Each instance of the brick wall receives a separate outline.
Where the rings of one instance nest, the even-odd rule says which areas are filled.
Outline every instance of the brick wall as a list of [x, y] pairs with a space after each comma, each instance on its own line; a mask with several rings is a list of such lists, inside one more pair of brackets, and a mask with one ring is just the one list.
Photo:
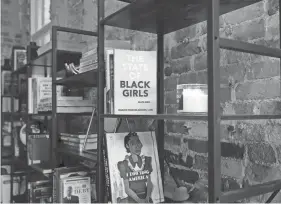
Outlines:
[[1, 64], [5, 63], [4, 62], [4, 58], [10, 58], [11, 56], [12, 47], [17, 45], [25, 47], [29, 42], [29, 34], [30, 30], [29, 25], [29, 11], [28, 0], [2, 0], [1, 3]]
[[[281, 138], [280, 134], [281, 124], [278, 120], [262, 121], [236, 121], [222, 122], [221, 131], [222, 164], [221, 168], [222, 174], [222, 190], [225, 191], [281, 178]], [[233, 114], [280, 114], [280, 65], [278, 60], [272, 58], [236, 52], [221, 50], [220, 70], [221, 74], [221, 107], [222, 113]], [[167, 113], [176, 113], [176, 85], [184, 83], [207, 83], [206, 40], [206, 21], [165, 36], [165, 104]], [[198, 194], [193, 194], [195, 201], [205, 200], [206, 188], [203, 187], [207, 180], [207, 123], [195, 121], [166, 121], [165, 149], [167, 157], [171, 162], [172, 166], [171, 171], [183, 185], [192, 185], [201, 186]], [[222, 16], [220, 20], [220, 36], [275, 47], [279, 47], [278, 14], [278, 0], [266, 0], [249, 7]], [[96, 9], [94, 4], [90, 7], [91, 1], [68, 1], [68, 13], [71, 17], [64, 21], [71, 27], [82, 27], [86, 29], [96, 28]], [[106, 39], [130, 39], [136, 49], [152, 50], [156, 48], [155, 35], [134, 32], [113, 28], [107, 28]], [[175, 186], [167, 170], [165, 177], [165, 195], [170, 196]], [[123, 5], [109, 0], [106, 3], [106, 8], [109, 14]], [[255, 197], [245, 201], [263, 202], [269, 195]], [[277, 195], [276, 200], [280, 201], [281, 197]], [[63, 14], [57, 12], [58, 16]]]

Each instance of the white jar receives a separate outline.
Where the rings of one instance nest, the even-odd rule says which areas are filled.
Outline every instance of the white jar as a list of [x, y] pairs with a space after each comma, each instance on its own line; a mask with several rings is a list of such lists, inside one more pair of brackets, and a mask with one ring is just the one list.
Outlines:
[[188, 113], [207, 113], [208, 109], [208, 101], [207, 86], [202, 84], [189, 84], [183, 91], [183, 112]]

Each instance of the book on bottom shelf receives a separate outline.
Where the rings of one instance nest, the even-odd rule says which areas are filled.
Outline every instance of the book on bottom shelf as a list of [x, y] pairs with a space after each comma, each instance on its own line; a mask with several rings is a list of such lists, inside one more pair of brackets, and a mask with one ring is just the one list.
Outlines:
[[91, 203], [91, 184], [90, 177], [89, 177], [85, 175], [80, 175], [82, 176], [70, 176], [62, 177], [61, 180], [61, 188], [62, 192], [61, 195], [61, 199], [62, 203]]
[[161, 174], [156, 139], [154, 132], [138, 132], [134, 133], [106, 133], [107, 158], [108, 166], [109, 178], [107, 179], [110, 183], [110, 194], [108, 200], [114, 203], [122, 203], [126, 202], [133, 203], [158, 203], [164, 201], [164, 197]]
[[39, 181], [33, 182], [29, 182], [28, 184], [29, 198], [29, 202], [32, 203], [52, 203], [52, 186], [51, 181], [47, 180], [41, 180]]
[[[53, 203], [70, 203], [75, 201], [76, 203], [91, 203], [96, 201], [96, 175], [95, 171], [89, 171], [89, 169], [83, 166], [79, 166], [75, 167], [63, 167], [54, 169], [53, 180]], [[70, 196], [76, 196], [74, 200], [74, 198]], [[77, 195], [79, 201], [77, 202]]]

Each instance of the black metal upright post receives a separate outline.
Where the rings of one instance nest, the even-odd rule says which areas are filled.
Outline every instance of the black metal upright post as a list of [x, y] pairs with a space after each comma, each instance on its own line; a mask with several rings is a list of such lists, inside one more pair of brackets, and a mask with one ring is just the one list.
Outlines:
[[[164, 35], [161, 28], [160, 30], [159, 28], [159, 32], [157, 35], [157, 113], [160, 114], [164, 114]], [[158, 120], [157, 125], [158, 125], [157, 134], [157, 142], [158, 150], [162, 180], [163, 185], [164, 183], [164, 134], [165, 136], [164, 127], [164, 120]]]
[[[279, 46], [281, 50], [281, 7], [280, 9], [281, 4], [281, 0], [279, 0]], [[280, 71], [281, 69], [281, 58], [280, 60]], [[281, 73], [280, 75], [280, 82], [281, 80]]]
[[98, 167], [97, 172], [97, 197], [98, 203], [102, 203], [104, 202], [105, 194], [105, 184], [104, 186], [105, 181], [103, 160], [102, 147], [103, 149], [104, 127], [104, 118], [101, 117], [101, 114], [104, 114], [104, 70], [105, 72], [104, 63], [104, 26], [105, 25], [100, 22], [104, 19], [104, 0], [98, 0], [98, 65], [99, 63], [98, 70], [98, 90], [97, 97], [98, 95], [97, 109], [98, 127], [97, 131], [98, 135], [98, 143], [97, 150], [98, 148], [97, 157], [97, 163]]
[[[26, 146], [28, 145], [28, 141], [31, 129], [30, 126], [31, 116], [28, 111], [29, 103], [28, 99], [27, 100], [27, 104], [26, 113], [27, 117], [26, 124]], [[27, 69], [27, 81], [28, 83], [28, 78], [31, 78], [32, 76], [32, 70], [31, 55], [31, 45], [27, 46], [27, 54], [28, 52], [27, 61], [28, 66]], [[30, 179], [32, 174], [31, 174], [30, 170], [27, 171], [26, 186], [26, 191], [28, 188], [28, 183]], [[28, 147], [26, 152], [27, 158], [27, 162], [26, 160], [27, 166], [29, 166]], [[29, 197], [27, 192], [26, 194], [27, 198], [26, 198], [28, 203], [30, 202]], [[33, 91], [31, 90], [28, 90], [27, 93], [27, 97], [28, 97], [29, 91]], [[19, 84], [18, 85], [19, 87]], [[33, 164], [33, 161], [32, 162]]]
[[[15, 80], [16, 80], [14, 75], [12, 75], [11, 78], [11, 85], [12, 83], [11, 90], [11, 118], [10, 116], [11, 122], [11, 138], [12, 152], [12, 156], [11, 171], [10, 177], [11, 181], [10, 183], [11, 187], [10, 192], [10, 198], [11, 204], [13, 201], [13, 197], [14, 181], [13, 183], [14, 178], [15, 162], [16, 157], [15, 156], [15, 141], [14, 136], [15, 138], [14, 131], [14, 98], [16, 94], [15, 93], [15, 85], [14, 87]], [[2, 105], [1, 103], [1, 107], [2, 109]], [[2, 97], [1, 97], [2, 99], [4, 98]], [[2, 114], [3, 116], [3, 111]], [[2, 124], [4, 124], [3, 122]], [[3, 136], [2, 137], [3, 139]]]
[[208, 80], [208, 143], [208, 188], [209, 198], [208, 202], [213, 203], [220, 201], [221, 187], [220, 185], [221, 181], [221, 157], [220, 134], [220, 75], [219, 62], [220, 57], [219, 36], [219, 12], [220, 0], [209, 0], [207, 4], [208, 15], [207, 20], [207, 48]]
[[57, 28], [58, 27], [54, 26], [52, 28], [52, 120], [52, 130], [50, 138], [51, 140], [51, 167], [54, 168], [56, 167], [57, 163], [56, 155], [57, 149], [57, 124], [57, 96], [56, 85], [54, 82], [56, 81], [57, 75], [56, 71], [57, 67]]

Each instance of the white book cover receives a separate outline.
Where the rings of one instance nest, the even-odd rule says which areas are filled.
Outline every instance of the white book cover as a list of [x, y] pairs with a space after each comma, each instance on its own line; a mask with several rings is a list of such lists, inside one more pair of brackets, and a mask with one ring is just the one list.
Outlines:
[[138, 51], [115, 49], [114, 54], [114, 114], [135, 114], [139, 115], [156, 114], [157, 112], [157, 53], [154, 51]]
[[71, 177], [63, 179], [62, 180], [62, 187], [63, 192], [62, 203], [91, 203], [91, 186], [90, 177], [76, 176], [75, 177]]
[[106, 133], [107, 153], [109, 170], [111, 193], [111, 199], [112, 203], [125, 203], [123, 202], [132, 203], [158, 203], [164, 201], [164, 197], [162, 181], [156, 139], [154, 132], [139, 132], [135, 133]]

